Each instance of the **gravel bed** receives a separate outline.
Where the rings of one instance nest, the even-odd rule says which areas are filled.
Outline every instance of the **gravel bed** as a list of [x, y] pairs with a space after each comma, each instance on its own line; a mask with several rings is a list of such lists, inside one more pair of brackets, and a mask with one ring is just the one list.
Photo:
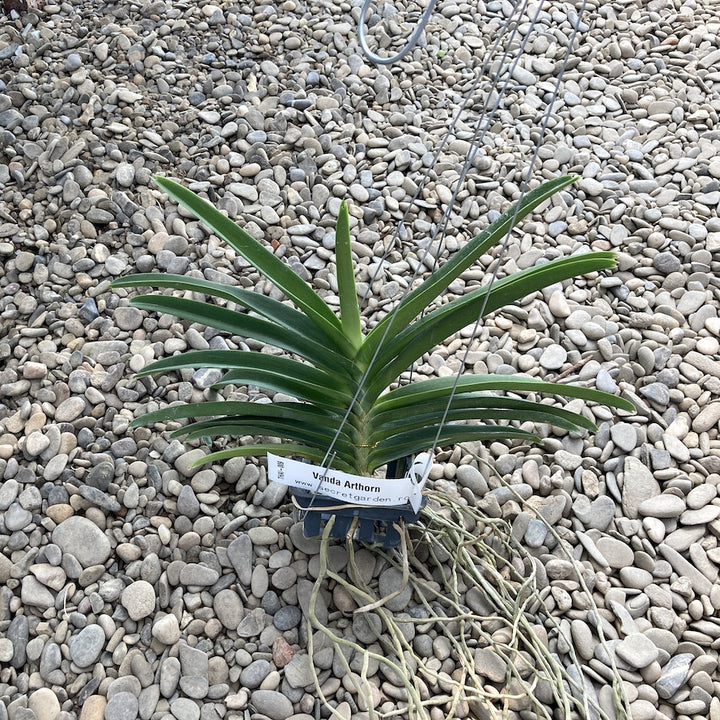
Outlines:
[[[403, 62], [385, 68], [367, 64], [356, 43], [357, 1], [294, 0], [272, 3], [51, 0], [0, 26], [0, 720], [307, 720], [331, 715], [319, 701], [312, 668], [337, 717], [356, 720], [402, 710], [405, 699], [396, 678], [376, 666], [367, 668], [372, 693], [358, 692], [362, 657], [333, 648], [317, 633], [310, 659], [305, 618], [318, 568], [318, 541], [304, 538], [282, 487], [268, 482], [263, 464], [239, 459], [197, 470], [190, 464], [208, 449], [168, 440], [161, 427], [128, 429], [132, 417], [171, 401], [197, 402], [207, 396], [215, 375], [205, 370], [137, 381], [132, 372], [181, 349], [246, 347], [245, 341], [128, 307], [128, 291], [110, 291], [110, 280], [134, 271], [186, 273], [275, 294], [260, 277], [151, 185], [155, 172], [179, 178], [242, 223], [336, 305], [332, 231], [341, 198], [351, 202], [360, 291], [369, 293], [367, 323], [384, 315], [405, 289], [458, 178], [488, 89], [477, 90], [433, 169], [431, 159], [512, 7], [508, 1], [439, 3], [421, 42]], [[534, 619], [555, 658], [569, 667], [574, 655], [606, 715], [614, 717], [608, 665], [616, 664], [634, 720], [720, 718], [720, 546], [720, 120], [720, 20], [712, 0], [590, 0], [546, 134], [533, 180], [576, 171], [582, 179], [523, 224], [503, 261], [502, 274], [587, 248], [618, 251], [618, 271], [548, 288], [489, 318], [467, 356], [465, 371], [527, 374], [584, 383], [635, 401], [637, 414], [620, 416], [595, 405], [582, 410], [599, 424], [598, 434], [580, 438], [545, 428], [539, 448], [500, 443], [438, 452], [431, 482], [509, 523], [536, 567], [547, 613]], [[580, 3], [552, 2], [533, 29], [526, 16], [515, 41], [529, 40], [459, 196], [437, 257], [446, 257], [517, 197]], [[424, 679], [429, 697], [445, 692], [456, 667], [452, 647], [432, 623], [406, 624], [414, 651], [442, 680]], [[373, 647], [374, 628], [353, 618], [354, 600], [330, 582], [319, 596], [318, 616], [338, 633]], [[370, 35], [384, 47], [422, 8], [409, 2], [377, 4]], [[400, 577], [384, 558], [363, 548], [355, 561], [378, 597], [400, 589]], [[452, 374], [460, 368], [469, 330], [422, 360], [415, 375]], [[487, 686], [503, 691], [508, 670], [503, 660], [478, 641], [474, 661]], [[449, 288], [454, 296], [488, 279], [489, 255]], [[387, 607], [399, 618], [418, 617], [418, 597], [403, 591]], [[394, 231], [425, 173], [429, 176], [398, 237]], [[508, 709], [508, 719], [534, 717], [522, 696]], [[335, 547], [333, 566], [342, 573], [348, 554]], [[483, 717], [465, 702], [452, 717]], [[446, 717], [450, 704], [427, 712], [432, 720]], [[476, 454], [493, 461], [500, 478], [488, 472]], [[574, 575], [579, 562], [592, 602]], [[472, 587], [463, 601], [474, 609]]]

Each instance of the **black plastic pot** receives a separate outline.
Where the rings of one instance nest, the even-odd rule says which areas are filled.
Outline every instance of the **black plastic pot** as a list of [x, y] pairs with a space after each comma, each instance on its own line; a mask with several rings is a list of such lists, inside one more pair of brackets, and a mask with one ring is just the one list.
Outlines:
[[[400, 535], [393, 525], [402, 520], [405, 524], [416, 522], [420, 513], [415, 511], [409, 503], [401, 506], [369, 506], [344, 504], [336, 498], [291, 487], [291, 492], [296, 501], [306, 537], [314, 537], [322, 535], [325, 526], [332, 515], [335, 519], [330, 534], [334, 538], [344, 539], [355, 521], [354, 539], [368, 543], [381, 544], [386, 547], [396, 547], [400, 542]], [[395, 462], [388, 466], [387, 477], [402, 477], [408, 468], [407, 461], [399, 463]], [[425, 505], [427, 499], [423, 498], [421, 507]]]

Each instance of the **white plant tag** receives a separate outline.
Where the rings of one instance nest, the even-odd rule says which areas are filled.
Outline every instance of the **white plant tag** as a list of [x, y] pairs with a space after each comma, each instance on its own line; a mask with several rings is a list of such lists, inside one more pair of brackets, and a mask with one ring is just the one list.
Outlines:
[[421, 494], [431, 466], [431, 457], [427, 452], [417, 456], [408, 476], [396, 479], [368, 478], [348, 473], [278, 456], [268, 453], [268, 476], [270, 480], [295, 488], [332, 497], [343, 503], [380, 506], [395, 506], [410, 503], [416, 513], [420, 510]]

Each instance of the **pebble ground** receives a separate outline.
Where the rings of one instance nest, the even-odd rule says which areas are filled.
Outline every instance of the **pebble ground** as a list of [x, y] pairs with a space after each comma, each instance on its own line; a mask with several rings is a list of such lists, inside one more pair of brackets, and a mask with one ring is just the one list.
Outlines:
[[[161, 428], [128, 429], [134, 416], [166, 402], [202, 400], [214, 378], [206, 370], [153, 380], [132, 378], [148, 362], [187, 348], [242, 347], [244, 341], [128, 307], [128, 291], [110, 291], [109, 281], [131, 271], [188, 273], [274, 293], [262, 280], [152, 186], [153, 173], [166, 173], [205, 195], [257, 237], [264, 236], [297, 272], [335, 303], [331, 231], [341, 198], [351, 202], [360, 291], [369, 290], [368, 322], [387, 310], [403, 290], [460, 174], [487, 91], [478, 90], [432, 170], [431, 158], [512, 7], [509, 2], [440, 2], [421, 44], [398, 65], [379, 68], [364, 61], [353, 29], [361, 3], [299, 0], [272, 3], [52, 0], [0, 26], [0, 720], [231, 720], [329, 717], [313, 685], [304, 618], [317, 565], [317, 542], [304, 539], [282, 488], [268, 482], [262, 464], [236, 460], [199, 470], [189, 466], [205, 449], [168, 440]], [[538, 449], [495, 442], [483, 451], [526, 502], [522, 504], [460, 448], [439, 452], [432, 478], [510, 524], [539, 569], [543, 595], [559, 628], [547, 623], [549, 648], [565, 664], [574, 648], [585, 676], [610, 718], [608, 652], [613, 654], [635, 720], [720, 720], [720, 546], [720, 218], [720, 20], [712, 0], [589, 0], [532, 180], [577, 172], [581, 180], [523, 224], [503, 263], [505, 273], [589, 248], [618, 251], [618, 271], [551, 287], [488, 319], [463, 369], [564, 378], [632, 398], [638, 412], [621, 417], [601, 407], [585, 408], [601, 428], [584, 439], [549, 431]], [[439, 255], [447, 256], [517, 195], [580, 3], [552, 2], [533, 28], [525, 17], [514, 42], [530, 36], [487, 136], [460, 193]], [[324, 692], [341, 718], [365, 719], [368, 703], [385, 713], [402, 708], [402, 691], [371, 666], [372, 697], [359, 697], [351, 678], [362, 663], [351, 656], [349, 675], [334, 649], [317, 641], [313, 660]], [[329, 589], [320, 596], [320, 614], [336, 630], [371, 645], [376, 638], [352, 620], [353, 600]], [[438, 672], [453, 674], [453, 650], [429, 624], [411, 637], [415, 652]], [[379, 3], [370, 36], [384, 46], [418, 7]], [[459, 370], [467, 332], [421, 361], [416, 374], [448, 374]], [[397, 589], [398, 573], [364, 549], [357, 560], [376, 592]], [[477, 647], [476, 663], [488, 686], [502, 690], [507, 668], [487, 648]], [[598, 609], [592, 610], [549, 524], [574, 551]], [[427, 182], [386, 262], [376, 265], [425, 172]], [[455, 296], [486, 278], [488, 256], [449, 288]], [[418, 599], [405, 592], [392, 611], [412, 614]], [[527, 717], [522, 698], [507, 717]]]

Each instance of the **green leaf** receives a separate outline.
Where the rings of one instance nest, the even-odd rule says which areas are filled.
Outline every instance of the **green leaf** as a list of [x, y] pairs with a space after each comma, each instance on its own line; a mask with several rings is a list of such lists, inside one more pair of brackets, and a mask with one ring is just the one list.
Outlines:
[[412, 320], [423, 312], [427, 306], [445, 290], [449, 284], [468, 268], [483, 254], [506, 235], [513, 225], [554, 194], [566, 187], [576, 180], [578, 176], [564, 176], [546, 182], [526, 194], [520, 203], [515, 203], [495, 221], [457, 252], [416, 289], [410, 293], [396, 309], [380, 321], [367, 336], [358, 357], [362, 361], [369, 362], [385, 337], [392, 337], [405, 329]]
[[[576, 413], [561, 408], [511, 396], [488, 394], [477, 392], [457, 392], [453, 395], [449, 410], [474, 408], [487, 409], [504, 409], [522, 412], [526, 410], [540, 410], [557, 415], [575, 423], [589, 430], [595, 430], [595, 425], [591, 421]], [[407, 407], [401, 406], [396, 408], [387, 410], [373, 411], [367, 416], [367, 422], [377, 427], [385, 423], [408, 418]], [[448, 406], [449, 391], [438, 397], [424, 400], [413, 403], [413, 409], [419, 414], [434, 413], [439, 417]]]
[[[485, 285], [436, 309], [412, 324], [381, 348], [374, 365], [383, 369], [373, 376], [366, 389], [366, 394], [369, 398], [376, 397], [417, 359], [462, 328], [475, 323], [478, 319], [489, 289]], [[615, 265], [615, 255], [611, 252], [595, 252], [556, 260], [546, 264], [521, 271], [494, 283], [484, 309], [486, 315], [549, 285], [590, 272], [608, 269]]]
[[393, 434], [433, 424], [447, 411], [446, 422], [454, 422], [462, 420], [513, 420], [522, 422], [547, 423], [570, 431], [597, 430], [596, 425], [581, 415], [559, 408], [525, 400], [503, 397], [483, 395], [476, 393], [464, 393], [453, 397], [449, 404], [449, 397], [417, 403], [413, 407], [413, 413], [409, 414], [406, 407], [381, 413], [367, 422], [373, 429], [369, 439], [369, 443], [376, 443]]
[[326, 345], [333, 350], [351, 358], [355, 351], [338, 328], [328, 322], [310, 318], [289, 305], [259, 293], [218, 282], [176, 274], [146, 273], [139, 273], [118, 278], [111, 282], [111, 287], [163, 287], [194, 292], [228, 300], [250, 310], [283, 327], [291, 328], [313, 340]]
[[412, 407], [419, 402], [441, 398], [447, 398], [457, 380], [456, 393], [484, 391], [527, 392], [537, 392], [579, 398], [617, 408], [629, 412], [635, 412], [635, 406], [627, 400], [605, 392], [568, 384], [554, 383], [519, 375], [464, 375], [457, 378], [453, 377], [433, 378], [397, 388], [379, 399], [374, 410], [379, 413], [387, 410]]
[[314, 423], [338, 423], [343, 416], [338, 412], [303, 403], [287, 402], [266, 403], [225, 400], [199, 403], [180, 403], [141, 415], [130, 423], [130, 427], [136, 427], [161, 422], [166, 422], [192, 418], [230, 416], [241, 416], [245, 414], [254, 416], [273, 417], [301, 420]]
[[289, 328], [280, 326], [270, 321], [207, 303], [166, 295], [142, 295], [131, 299], [131, 305], [146, 310], [172, 314], [189, 321], [198, 323], [244, 337], [258, 340], [296, 354], [334, 374], [340, 369], [346, 377], [352, 377], [356, 366], [343, 356]]
[[[438, 434], [439, 425], [435, 425], [398, 434], [384, 441], [370, 453], [368, 464], [371, 472], [390, 461], [427, 450], [432, 447]], [[441, 447], [462, 442], [479, 440], [483, 441], [514, 438], [520, 438], [534, 442], [538, 442], [542, 439], [521, 429], [505, 426], [443, 425], [439, 435], [437, 445]]]
[[186, 368], [217, 368], [234, 370], [234, 381], [238, 384], [252, 384], [317, 404], [321, 407], [342, 408], [347, 407], [353, 394], [347, 385], [336, 376], [302, 363], [283, 357], [249, 351], [219, 350], [201, 350], [181, 353], [155, 362], [136, 373], [136, 377], [144, 376]]
[[336, 229], [335, 255], [336, 260], [338, 289], [342, 324], [344, 335], [355, 349], [359, 349], [363, 341], [359, 306], [354, 275], [354, 268], [351, 247], [351, 239], [349, 227], [349, 216], [347, 204], [343, 200], [341, 204]]
[[[290, 420], [255, 418], [235, 418], [234, 417], [195, 422], [172, 433], [171, 438], [184, 436], [190, 440], [208, 437], [228, 436], [259, 435], [300, 442], [324, 451], [329, 447], [335, 435], [334, 431], [320, 427], [310, 427]], [[342, 457], [354, 458], [353, 444], [344, 434], [340, 434], [335, 444], [335, 448]]]
[[[192, 466], [199, 466], [211, 462], [215, 462], [237, 457], [261, 457], [269, 453], [279, 456], [299, 456], [309, 460], [319, 465], [325, 461], [325, 453], [306, 445], [293, 443], [262, 443], [228, 449], [212, 453], [193, 463]], [[347, 472], [354, 472], [353, 466], [337, 456], [333, 459], [332, 467]]]
[[341, 330], [340, 321], [324, 301], [281, 260], [213, 206], [185, 187], [167, 178], [155, 176], [154, 180], [169, 196], [194, 215], [219, 237], [223, 239], [240, 255], [274, 284], [304, 312], [313, 320], [325, 322]]

